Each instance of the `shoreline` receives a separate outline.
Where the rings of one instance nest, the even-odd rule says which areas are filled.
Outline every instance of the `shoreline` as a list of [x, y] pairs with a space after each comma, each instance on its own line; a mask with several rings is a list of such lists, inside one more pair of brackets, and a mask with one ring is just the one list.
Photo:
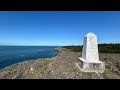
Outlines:
[[[21, 68], [22, 63], [24, 66], [30, 63], [34, 62], [32, 63], [36, 62], [40, 62], [43, 63], [47, 61], [50, 62], [54, 60], [55, 60], [55, 59], [59, 54], [60, 52], [60, 48], [62, 47], [57, 48], [54, 48], [53, 50], [57, 51], [56, 55], [52, 57], [48, 58], [42, 58], [32, 59], [34, 60], [30, 59], [32, 60], [27, 60], [20, 62], [12, 64], [1, 69], [0, 70], [0, 79], [5, 79], [6, 79], [6, 74], [5, 74], [7, 71], [8, 74], [12, 72], [13, 71], [15, 71], [12, 69], [16, 69], [14, 67], [20, 68], [19, 67]], [[16, 78], [15, 75], [14, 77], [10, 78], [12, 77], [7, 77], [7, 79], [13, 79]], [[2, 70], [4, 75], [1, 75], [1, 72]], [[31, 67], [30, 70], [32, 70]], [[43, 66], [44, 68], [44, 63]], [[18, 69], [21, 70], [23, 69]], [[5, 72], [5, 73], [4, 74], [4, 72]], [[4, 77], [5, 75], [5, 78]], [[25, 64], [25, 65], [24, 65], [24, 64]]]
[[114, 54], [104, 53], [100, 53], [100, 60], [106, 63], [106, 68], [105, 72], [101, 74], [91, 73], [87, 73], [81, 72], [78, 68], [75, 63], [77, 62], [78, 57], [81, 57], [81, 52], [73, 52], [67, 49], [63, 48], [59, 47], [61, 48], [55, 48], [53, 49], [57, 51], [57, 54], [54, 56], [50, 58], [46, 58], [31, 60], [20, 62], [6, 67], [2, 69], [0, 69], [0, 79], [120, 79], [120, 75], [119, 68], [118, 68], [120, 64], [119, 63], [120, 58], [120, 54]]
[[[53, 56], [48, 58], [42, 58], [32, 59], [28, 59], [18, 62], [11, 64], [2, 68], [0, 68], [0, 70], [10, 66], [18, 63], [29, 61], [35, 60], [46, 59], [50, 59], [55, 57], [59, 54], [59, 50], [57, 50], [62, 47], [60, 47], [58, 48], [54, 48], [49, 50], [55, 50], [57, 52], [56, 55]], [[4, 61], [3, 63], [5, 63]]]

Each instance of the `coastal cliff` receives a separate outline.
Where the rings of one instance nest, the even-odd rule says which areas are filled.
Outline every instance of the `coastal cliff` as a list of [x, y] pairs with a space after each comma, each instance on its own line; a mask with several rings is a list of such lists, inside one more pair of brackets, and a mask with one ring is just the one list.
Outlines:
[[55, 57], [42, 59], [32, 60], [30, 60], [14, 64], [6, 67], [2, 69], [0, 69], [0, 79], [120, 79], [120, 71], [119, 67], [120, 63], [120, 54], [102, 53], [100, 53], [100, 60], [106, 63], [106, 69], [104, 73], [89, 73], [81, 72], [78, 68], [75, 63], [77, 62], [78, 57], [81, 57], [81, 52], [75, 52], [68, 50], [70, 49], [62, 48], [55, 48], [55, 51], [56, 49], [58, 53]]

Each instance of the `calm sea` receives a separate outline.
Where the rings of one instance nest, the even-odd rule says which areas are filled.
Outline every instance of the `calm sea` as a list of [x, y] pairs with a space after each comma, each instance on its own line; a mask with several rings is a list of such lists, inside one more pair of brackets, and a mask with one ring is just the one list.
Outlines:
[[57, 53], [58, 52], [52, 49], [59, 47], [57, 46], [0, 46], [0, 69], [15, 63], [21, 62], [27, 60], [32, 60], [40, 58], [49, 58], [55, 56]]

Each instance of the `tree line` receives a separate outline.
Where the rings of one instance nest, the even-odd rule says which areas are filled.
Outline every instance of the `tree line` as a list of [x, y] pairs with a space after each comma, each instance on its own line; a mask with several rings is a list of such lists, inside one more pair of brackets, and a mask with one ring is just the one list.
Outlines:
[[[120, 43], [111, 43], [107, 44], [98, 44], [98, 51], [101, 53], [120, 53]], [[64, 46], [63, 48], [69, 49], [74, 52], [82, 52], [82, 49], [83, 45], [79, 46]]]

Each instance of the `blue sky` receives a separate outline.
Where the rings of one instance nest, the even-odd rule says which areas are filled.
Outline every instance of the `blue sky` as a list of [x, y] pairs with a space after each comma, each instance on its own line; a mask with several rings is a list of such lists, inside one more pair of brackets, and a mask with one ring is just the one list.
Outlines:
[[120, 11], [0, 11], [0, 45], [61, 45], [82, 45], [83, 43], [83, 38], [88, 32], [92, 32], [96, 34], [98, 38], [98, 43], [120, 43]]

